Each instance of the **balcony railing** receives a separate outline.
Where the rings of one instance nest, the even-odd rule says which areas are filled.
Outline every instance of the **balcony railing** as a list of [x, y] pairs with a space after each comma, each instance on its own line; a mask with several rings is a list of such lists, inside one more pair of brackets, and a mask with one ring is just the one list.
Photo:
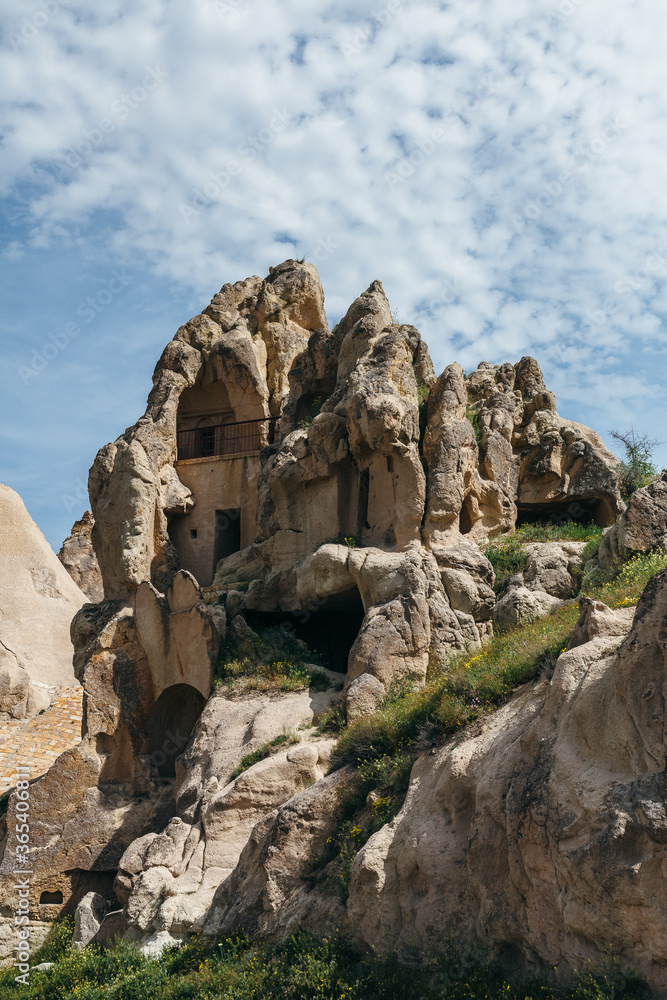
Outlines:
[[183, 460], [216, 456], [233, 456], [259, 451], [274, 440], [277, 418], [264, 418], [257, 420], [251, 420], [177, 431], [178, 460]]

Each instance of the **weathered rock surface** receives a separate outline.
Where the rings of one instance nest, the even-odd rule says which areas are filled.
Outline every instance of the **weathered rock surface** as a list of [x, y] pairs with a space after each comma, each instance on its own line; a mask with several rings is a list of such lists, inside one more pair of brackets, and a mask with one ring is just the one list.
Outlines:
[[75, 949], [81, 950], [95, 938], [109, 909], [109, 904], [102, 896], [95, 892], [91, 892], [86, 894], [78, 905], [75, 912], [75, 923], [72, 944]]
[[561, 600], [541, 590], [531, 590], [524, 586], [511, 587], [499, 600], [494, 607], [493, 616], [494, 633], [504, 633], [519, 625], [544, 616], [555, 607], [561, 606]]
[[[217, 560], [214, 585], [226, 600], [229, 619], [242, 613], [299, 615], [363, 606], [364, 620], [350, 660], [349, 686], [365, 671], [386, 686], [406, 672], [423, 677], [429, 654], [443, 656], [488, 636], [493, 605], [493, 570], [474, 543], [515, 526], [517, 515], [593, 517], [608, 525], [622, 508], [614, 459], [593, 431], [559, 417], [535, 359], [497, 366], [484, 363], [466, 379], [459, 365], [450, 365], [437, 380], [425, 345], [414, 326], [394, 323], [381, 282], [375, 281], [356, 300], [334, 330], [328, 330], [319, 276], [313, 266], [287, 260], [267, 276], [225, 286], [203, 313], [181, 328], [158, 361], [146, 415], [117, 441], [100, 450], [89, 479], [95, 519], [93, 541], [101, 563], [107, 597], [124, 600], [147, 581], [164, 594], [181, 562], [207, 573], [200, 546], [208, 539], [211, 561], [216, 553], [212, 524], [201, 520], [212, 501], [200, 469], [178, 455], [177, 432], [192, 442], [208, 411], [213, 422], [277, 419], [275, 440], [260, 453], [258, 466], [228, 466], [229, 483], [238, 475], [237, 492], [224, 502], [241, 509], [241, 536], [251, 542]], [[353, 537], [366, 550], [366, 591], [370, 574], [396, 573], [382, 563], [399, 557], [413, 565], [402, 585], [381, 601], [365, 594], [357, 572], [339, 564], [324, 584], [310, 568], [323, 542]], [[373, 652], [380, 642], [388, 655], [382, 665]], [[212, 436], [203, 454], [217, 455]]]
[[634, 555], [660, 549], [667, 549], [667, 470], [649, 484], [633, 493], [624, 512], [616, 523], [603, 533], [597, 556], [599, 564], [610, 578], [617, 572], [622, 563]]
[[99, 564], [92, 545], [91, 536], [94, 523], [91, 512], [87, 510], [80, 520], [73, 525], [71, 534], [65, 540], [58, 554], [58, 558], [81, 591], [85, 594], [89, 601], [96, 603], [104, 599], [103, 582]]
[[69, 633], [70, 620], [86, 601], [86, 597], [74, 583], [29, 515], [19, 496], [8, 487], [0, 485], [0, 619], [0, 719], [30, 717], [50, 705], [55, 689], [76, 685], [72, 664], [73, 649]]
[[[49, 920], [96, 891], [115, 906], [98, 930], [121, 928], [151, 954], [198, 929], [208, 934], [240, 928], [278, 937], [301, 925], [318, 931], [362, 924], [370, 947], [423, 948], [424, 922], [465, 911], [460, 926], [493, 944], [511, 932], [519, 947], [551, 957], [567, 920], [556, 908], [543, 941], [531, 922], [539, 880], [530, 867], [557, 865], [551, 825], [532, 829], [560, 808], [560, 771], [553, 780], [552, 812], [531, 814], [526, 851], [544, 849], [544, 860], [526, 856], [515, 919], [499, 894], [514, 892], [505, 855], [519, 854], [512, 795], [494, 798], [506, 777], [532, 803], [521, 782], [541, 773], [540, 740], [564, 740], [563, 796], [574, 796], [580, 747], [568, 706], [599, 668], [593, 652], [614, 649], [620, 638], [597, 611], [579, 631], [599, 627], [601, 634], [564, 655], [578, 665], [556, 674], [566, 695], [551, 694], [546, 681], [519, 695], [479, 736], [420, 760], [404, 811], [369, 843], [357, 865], [349, 907], [313, 887], [308, 858], [321, 851], [343, 813], [347, 770], [326, 775], [331, 742], [317, 736], [313, 723], [342, 698], [336, 690], [233, 698], [211, 688], [214, 668], [224, 636], [240, 644], [268, 624], [281, 624], [306, 640], [325, 638], [340, 670], [349, 721], [372, 712], [396, 682], [422, 685], [430, 659], [477, 647], [493, 632], [494, 572], [477, 543], [514, 527], [518, 517], [575, 517], [610, 525], [621, 508], [615, 461], [592, 431], [559, 417], [534, 359], [496, 366], [484, 363], [468, 378], [453, 364], [436, 380], [426, 346], [414, 326], [394, 323], [382, 285], [374, 281], [330, 331], [318, 274], [313, 266], [287, 260], [268, 275], [225, 286], [204, 311], [180, 328], [157, 364], [145, 416], [97, 455], [88, 483], [95, 521], [91, 536], [103, 579], [105, 599], [82, 608], [72, 623], [75, 671], [85, 688], [83, 740], [31, 786], [34, 922]], [[530, 556], [524, 599], [540, 608], [559, 600], [574, 579], [576, 554], [563, 548]], [[0, 884], [3, 898], [13, 899], [16, 796], [10, 798]], [[284, 733], [300, 733], [298, 745], [280, 747], [232, 780], [242, 758]], [[589, 840], [604, 828], [601, 809], [585, 800], [580, 829]], [[435, 800], [419, 790], [438, 785], [458, 752], [451, 785]], [[64, 905], [36, 903], [42, 892], [60, 892]], [[481, 819], [479, 844], [470, 824], [478, 799]], [[421, 849], [430, 857], [429, 877], [417, 873]], [[468, 863], [476, 870], [474, 888], [466, 882]], [[403, 895], [411, 926], [402, 924]], [[10, 940], [0, 920], [0, 941]]]
[[665, 693], [667, 689], [667, 571], [650, 581], [631, 624], [627, 611], [613, 612], [594, 602], [584, 602], [575, 645], [559, 657], [554, 677], [527, 687], [487, 721], [482, 733], [422, 757], [414, 767], [409, 794], [400, 815], [371, 838], [354, 862], [348, 910], [352, 932], [376, 952], [396, 951], [407, 958], [436, 948], [443, 935], [516, 952], [516, 960], [537, 958], [565, 973], [589, 960], [600, 963], [610, 948], [661, 995], [667, 990], [667, 940], [663, 932], [667, 916], [663, 873], [667, 863], [665, 769]]

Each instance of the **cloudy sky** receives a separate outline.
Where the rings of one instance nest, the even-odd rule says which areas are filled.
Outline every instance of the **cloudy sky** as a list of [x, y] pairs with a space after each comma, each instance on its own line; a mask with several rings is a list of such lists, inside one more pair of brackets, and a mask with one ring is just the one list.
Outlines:
[[[329, 3], [310, 0], [107, 0], [95, 8], [70, 0], [3, 0], [0, 91], [3, 95], [0, 190], [3, 203], [1, 355], [3, 368], [0, 479], [17, 490], [56, 549], [86, 505], [85, 484], [94, 453], [142, 413], [154, 363], [177, 327], [204, 306], [223, 283], [259, 273], [288, 257], [305, 255], [320, 268], [332, 324], [373, 279], [380, 278], [400, 319], [417, 325], [429, 343], [437, 372], [454, 359], [470, 370], [481, 361], [515, 361], [528, 352], [539, 359], [563, 415], [591, 424], [610, 442], [609, 431], [630, 427], [667, 441], [665, 387], [667, 64], [664, 57], [665, 9], [660, 0], [458, 0], [384, 0]], [[667, 466], [667, 445], [660, 446], [657, 463]]]

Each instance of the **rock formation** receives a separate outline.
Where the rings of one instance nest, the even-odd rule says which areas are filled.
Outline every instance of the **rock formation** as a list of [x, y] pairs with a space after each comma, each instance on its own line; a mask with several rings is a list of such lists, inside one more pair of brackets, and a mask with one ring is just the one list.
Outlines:
[[625, 560], [634, 555], [660, 549], [667, 550], [667, 469], [646, 486], [635, 491], [629, 501], [627, 508], [619, 518], [617, 522], [604, 532], [597, 558], [600, 566], [607, 575], [611, 576]]
[[69, 633], [71, 619], [86, 601], [86, 597], [68, 576], [44, 537], [30, 517], [20, 497], [8, 487], [0, 485], [0, 619], [0, 719], [29, 717], [50, 706], [55, 689], [76, 685], [72, 664], [73, 649]]
[[86, 511], [80, 520], [73, 525], [71, 534], [65, 540], [58, 554], [58, 558], [79, 588], [86, 596], [90, 602], [97, 603], [104, 598], [104, 592], [102, 578], [98, 562], [92, 545], [91, 536], [94, 521], [90, 511]]
[[[440, 656], [483, 640], [490, 632], [493, 570], [475, 542], [514, 527], [518, 516], [587, 519], [611, 525], [622, 508], [615, 470], [617, 463], [593, 431], [559, 417], [536, 360], [525, 358], [515, 365], [482, 365], [467, 378], [455, 363], [436, 380], [427, 349], [415, 327], [395, 324], [380, 282], [373, 282], [330, 332], [315, 267], [287, 260], [268, 275], [225, 286], [203, 313], [182, 326], [159, 360], [145, 416], [114, 443], [99, 451], [89, 479], [95, 522], [93, 536], [108, 599], [127, 600], [146, 579], [164, 593], [180, 565], [220, 594], [230, 618], [240, 613], [318, 620], [334, 611], [364, 618], [348, 662], [348, 708], [355, 714], [362, 673], [378, 682], [363, 681], [363, 705], [379, 701], [395, 678], [424, 678], [429, 654]], [[361, 548], [351, 553], [326, 542], [354, 539]], [[254, 433], [254, 454], [245, 453]], [[382, 645], [382, 665], [374, 652]]]
[[[351, 926], [372, 947], [425, 948], [430, 934], [421, 917], [408, 929], [399, 916], [432, 893], [422, 913], [463, 913], [460, 924], [490, 944], [510, 943], [549, 960], [573, 961], [582, 940], [593, 954], [603, 925], [569, 947], [570, 919], [556, 898], [544, 929], [531, 915], [543, 868], [547, 898], [562, 875], [552, 830], [535, 784], [557, 766], [542, 743], [562, 739], [571, 771], [563, 776], [562, 796], [584, 846], [602, 830], [603, 776], [583, 805], [574, 802], [579, 750], [577, 677], [598, 677], [595, 640], [561, 657], [557, 678], [525, 691], [488, 723], [483, 735], [419, 760], [406, 806], [369, 844], [356, 863], [349, 907], [315, 892], [306, 876], [308, 854], [325, 842], [337, 818], [347, 769], [327, 774], [331, 742], [317, 733], [316, 721], [343, 698], [349, 721], [373, 712], [395, 682], [422, 684], [430, 661], [479, 644], [492, 633], [494, 572], [478, 543], [525, 520], [573, 518], [610, 526], [622, 508], [614, 459], [593, 431], [558, 416], [536, 361], [481, 366], [468, 377], [453, 363], [436, 379], [426, 347], [415, 327], [394, 323], [381, 283], [375, 281], [330, 331], [314, 266], [288, 261], [260, 277], [224, 286], [204, 311], [180, 328], [157, 364], [146, 412], [133, 427], [98, 453], [88, 481], [95, 523], [91, 536], [103, 579], [105, 599], [81, 609], [72, 623], [75, 670], [85, 689], [83, 740], [31, 786], [33, 919], [44, 922], [88, 899], [80, 918], [82, 940], [98, 923], [100, 936], [120, 927], [151, 950], [201, 929], [208, 934], [236, 927], [278, 936], [297, 926]], [[254, 693], [238, 700], [212, 683], [222, 641], [243, 634], [244, 626], [280, 625], [318, 648], [337, 683], [324, 692]], [[535, 600], [561, 600], [577, 554], [562, 548], [533, 552], [522, 583]], [[490, 872], [466, 875], [465, 847], [478, 813]], [[15, 800], [10, 799], [0, 889], [12, 899]], [[447, 844], [437, 864], [421, 858], [419, 824]], [[243, 758], [284, 734], [296, 739], [236, 774]], [[648, 760], [633, 743], [623, 781], [644, 780]], [[519, 858], [518, 817], [530, 852], [544, 845], [544, 859]], [[610, 709], [630, 733], [620, 694]], [[547, 791], [560, 803], [559, 771]], [[114, 904], [101, 922], [102, 908], [91, 892]], [[618, 631], [602, 643], [605, 651], [622, 642]], [[596, 720], [601, 746], [610, 742]]]

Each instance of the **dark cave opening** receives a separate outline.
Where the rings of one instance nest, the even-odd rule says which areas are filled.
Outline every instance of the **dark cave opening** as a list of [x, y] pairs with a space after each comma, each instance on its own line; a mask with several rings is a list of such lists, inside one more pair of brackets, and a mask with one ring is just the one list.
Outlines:
[[517, 504], [517, 528], [532, 524], [559, 525], [569, 521], [582, 525], [594, 524], [603, 527], [615, 522], [615, 516], [611, 511], [609, 503], [597, 497], [583, 499], [559, 501], [554, 503], [522, 504]]
[[184, 750], [196, 723], [206, 703], [205, 698], [197, 689], [187, 684], [178, 684], [165, 689], [158, 698], [150, 711], [148, 722], [148, 750], [152, 762], [161, 777], [175, 777], [175, 760]]
[[364, 609], [359, 592], [356, 587], [318, 604], [316, 608], [296, 611], [292, 613], [276, 612], [246, 612], [245, 616], [250, 626], [256, 630], [269, 626], [281, 626], [308, 645], [311, 651], [319, 653], [323, 667], [344, 674], [347, 670], [349, 653], [359, 633], [364, 616]]

